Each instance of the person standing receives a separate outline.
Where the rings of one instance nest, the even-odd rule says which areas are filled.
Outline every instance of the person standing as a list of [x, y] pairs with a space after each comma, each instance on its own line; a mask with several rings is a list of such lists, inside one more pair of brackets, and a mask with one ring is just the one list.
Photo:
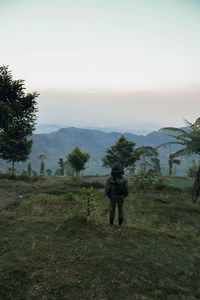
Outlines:
[[128, 184], [128, 180], [126, 176], [124, 174], [123, 166], [119, 163], [115, 163], [112, 168], [111, 170], [111, 174], [107, 179], [106, 181], [105, 192], [110, 201], [110, 216], [109, 214], [110, 220], [110, 225], [112, 226], [114, 221], [115, 215], [116, 205], [118, 205], [118, 223], [121, 228], [123, 221], [123, 213], [124, 201], [125, 199], [128, 195], [129, 191]]

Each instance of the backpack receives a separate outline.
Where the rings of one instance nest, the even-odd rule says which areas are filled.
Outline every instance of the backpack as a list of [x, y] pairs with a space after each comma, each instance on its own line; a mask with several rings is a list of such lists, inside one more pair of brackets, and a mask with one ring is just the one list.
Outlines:
[[120, 196], [125, 195], [126, 193], [123, 181], [121, 182], [119, 182], [115, 179], [117, 178], [113, 176], [114, 183], [116, 194]]

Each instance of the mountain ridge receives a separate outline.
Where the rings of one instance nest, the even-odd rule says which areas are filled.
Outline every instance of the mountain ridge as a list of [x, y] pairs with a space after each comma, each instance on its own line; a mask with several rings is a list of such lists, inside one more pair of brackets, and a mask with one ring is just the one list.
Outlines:
[[[102, 166], [102, 159], [105, 154], [105, 150], [116, 142], [122, 134], [129, 140], [136, 142], [136, 147], [147, 146], [156, 147], [161, 144], [172, 140], [167, 135], [157, 131], [154, 131], [146, 135], [138, 135], [128, 132], [124, 133], [118, 132], [104, 132], [100, 130], [95, 130], [73, 127], [68, 127], [66, 128], [61, 128], [55, 132], [39, 134], [33, 134], [33, 144], [31, 153], [29, 159], [32, 163], [33, 169], [38, 171], [40, 166], [40, 162], [38, 157], [40, 153], [44, 153], [47, 157], [45, 164], [46, 164], [46, 168], [51, 168], [54, 172], [58, 165], [58, 159], [61, 158], [66, 159], [65, 155], [73, 150], [76, 146], [80, 147], [82, 151], [89, 152], [91, 153], [91, 157], [84, 174], [106, 174], [110, 171]], [[174, 145], [168, 148], [162, 148], [159, 150], [159, 154], [161, 161], [162, 171], [166, 174], [168, 169], [167, 162], [167, 157], [169, 152], [174, 152], [181, 147]], [[26, 168], [26, 163], [19, 163], [15, 166], [20, 169]], [[0, 169], [4, 168], [9, 165], [1, 160], [0, 163]]]

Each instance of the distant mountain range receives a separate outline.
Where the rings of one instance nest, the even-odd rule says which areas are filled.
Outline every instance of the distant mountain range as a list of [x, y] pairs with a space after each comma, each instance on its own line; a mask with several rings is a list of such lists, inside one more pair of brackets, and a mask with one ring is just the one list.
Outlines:
[[[105, 150], [116, 142], [119, 138], [121, 134], [120, 132], [105, 132], [98, 130], [76, 128], [74, 127], [70, 127], [68, 128], [62, 128], [54, 132], [33, 135], [33, 144], [32, 151], [30, 155], [30, 160], [34, 169], [39, 170], [40, 163], [38, 158], [39, 154], [43, 153], [47, 156], [46, 163], [46, 168], [51, 168], [54, 172], [58, 165], [58, 159], [61, 158], [66, 159], [65, 155], [73, 150], [74, 147], [79, 146], [84, 151], [91, 153], [91, 157], [84, 174], [108, 174], [110, 170], [102, 167], [102, 159], [105, 154]], [[136, 143], [136, 147], [145, 146], [150, 146], [155, 147], [163, 143], [172, 140], [165, 134], [158, 132], [153, 132], [145, 136], [128, 133], [123, 133], [128, 140], [132, 140]], [[166, 174], [168, 170], [168, 165], [167, 161], [168, 153], [175, 151], [180, 148], [176, 145], [160, 149], [159, 154], [161, 161], [162, 171]], [[192, 157], [183, 157], [181, 165], [176, 167], [176, 175], [185, 175], [186, 167], [190, 162]], [[20, 163], [16, 166], [21, 170], [26, 167], [26, 163]], [[0, 160], [0, 168], [5, 169], [7, 165], [4, 161]]]
[[[35, 133], [38, 134], [49, 133], [57, 131], [62, 128], [66, 128], [73, 127], [73, 126], [66, 125], [50, 124], [38, 124], [37, 126], [36, 124], [36, 129]], [[92, 126], [94, 127], [88, 126], [84, 126], [86, 127], [80, 127], [78, 128], [84, 129], [99, 130], [105, 132], [123, 132], [125, 131], [120, 128], [116, 127], [98, 127]], [[127, 132], [139, 135], [145, 135], [151, 132], [151, 130], [147, 129], [137, 129], [137, 128], [133, 130], [126, 130], [126, 132]], [[148, 129], [148, 124], [147, 127]]]

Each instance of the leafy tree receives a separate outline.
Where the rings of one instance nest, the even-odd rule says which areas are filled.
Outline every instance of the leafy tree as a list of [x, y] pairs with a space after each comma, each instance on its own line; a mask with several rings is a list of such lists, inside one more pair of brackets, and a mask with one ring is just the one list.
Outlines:
[[32, 165], [30, 161], [27, 166], [27, 172], [30, 177], [32, 174]]
[[[193, 123], [191, 123], [186, 120], [185, 121], [186, 126], [187, 124], [187, 128], [186, 130], [174, 127], [167, 127], [159, 129], [162, 131], [167, 131], [168, 135], [169, 136], [175, 139], [175, 141], [173, 141], [166, 143], [160, 145], [159, 147], [166, 146], [173, 144], [177, 144], [182, 146], [182, 148], [174, 153], [174, 157], [191, 154], [194, 153], [200, 155], [200, 118], [199, 118]], [[194, 183], [193, 190], [193, 196], [191, 201], [196, 202], [199, 196], [200, 192], [200, 165], [199, 165], [195, 178], [196, 178]], [[176, 133], [173, 135], [174, 134], [169, 134], [170, 131]]]
[[15, 162], [26, 161], [31, 151], [32, 144], [32, 140], [28, 140], [27, 137], [20, 137], [15, 130], [8, 129], [10, 130], [6, 132], [3, 132], [5, 131], [0, 132], [0, 158], [1, 158], [8, 161], [8, 162], [12, 161], [12, 175], [16, 174], [15, 173]]
[[109, 148], [106, 149], [106, 155], [104, 156], [102, 160], [104, 168], [105, 167], [112, 167], [115, 162], [117, 162], [121, 163], [124, 169], [128, 170], [133, 169], [136, 161], [139, 160], [141, 153], [142, 155], [142, 151], [140, 148], [136, 149], [134, 149], [136, 144], [135, 142], [127, 140], [124, 135], [121, 135], [119, 139], [114, 145]]
[[145, 173], [148, 171], [149, 171], [160, 174], [161, 171], [160, 166], [160, 161], [158, 157], [158, 153], [156, 149], [150, 146], [144, 146], [139, 148], [142, 152], [140, 159], [142, 163], [141, 164], [141, 170], [144, 174]]
[[160, 159], [158, 157], [154, 157], [153, 159], [152, 157], [152, 168], [153, 172], [157, 174], [161, 174], [161, 172]]
[[198, 199], [200, 192], [200, 162], [199, 165], [197, 172], [195, 176], [194, 185], [193, 183], [192, 199], [193, 203], [195, 203]]
[[168, 160], [169, 168], [169, 175], [172, 175], [172, 168], [174, 164], [179, 165], [181, 164], [181, 161], [174, 156], [174, 153], [170, 153], [169, 156]]
[[90, 157], [90, 153], [86, 152], [82, 152], [79, 147], [76, 147], [72, 152], [67, 155], [67, 164], [75, 171], [77, 176], [80, 174], [80, 171], [85, 169], [85, 165], [88, 161]]
[[51, 169], [47, 169], [46, 172], [47, 176], [52, 176], [53, 171]]
[[190, 177], [195, 178], [198, 170], [198, 166], [195, 160], [192, 160], [192, 161], [191, 165], [188, 166], [187, 171], [187, 176]]
[[60, 175], [63, 176], [64, 176], [65, 167], [63, 158], [60, 158], [58, 162], [60, 169]]
[[45, 159], [47, 158], [45, 154], [41, 153], [42, 154], [38, 154], [40, 155], [38, 156], [40, 160], [40, 175], [43, 175], [44, 177], [45, 173]]
[[[171, 141], [160, 145], [157, 147], [159, 148], [163, 146], [165, 147], [169, 145], [176, 144], [180, 145], [183, 147], [182, 148], [174, 153], [174, 156], [177, 157], [182, 155], [186, 155], [194, 153], [200, 155], [200, 118], [198, 118], [193, 124], [185, 120], [185, 124], [187, 125], [187, 129], [186, 130], [179, 128], [173, 127], [169, 127], [161, 128], [160, 131], [166, 132], [168, 133], [166, 134], [176, 140], [175, 141]], [[176, 134], [169, 134], [169, 132], [173, 132]]]
[[44, 176], [45, 174], [45, 162], [43, 161], [41, 161], [40, 168], [40, 175]]
[[28, 174], [27, 170], [25, 169], [24, 168], [21, 172], [22, 177], [23, 176], [27, 176]]
[[64, 166], [65, 164], [65, 171], [67, 176], [74, 176], [75, 171], [74, 170], [68, 162], [69, 161], [65, 161]]
[[[8, 166], [10, 167], [7, 167], [6, 172], [6, 174], [11, 175], [13, 174], [13, 172], [12, 167]], [[17, 171], [17, 170], [18, 169], [14, 168], [14, 175]]]
[[54, 173], [54, 176], [61, 176], [60, 169], [61, 168], [57, 168]]
[[32, 141], [26, 137], [31, 136], [35, 127], [36, 115], [37, 108], [36, 107], [36, 98], [40, 95], [36, 92], [26, 94], [25, 91], [24, 80], [13, 80], [12, 76], [11, 71], [8, 70], [8, 66], [2, 66], [0, 69], [0, 158], [12, 163], [12, 173], [14, 176], [14, 166], [15, 162], [26, 161], [30, 153], [32, 145]]

